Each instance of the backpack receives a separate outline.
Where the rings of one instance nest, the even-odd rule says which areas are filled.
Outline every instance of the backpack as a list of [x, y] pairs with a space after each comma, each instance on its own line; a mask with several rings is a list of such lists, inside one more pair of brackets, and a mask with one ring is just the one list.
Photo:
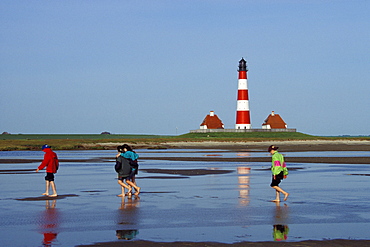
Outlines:
[[129, 161], [130, 166], [135, 169], [138, 169], [139, 165], [137, 161], [137, 160], [128, 159]]
[[114, 167], [114, 168], [117, 173], [121, 170], [122, 166], [122, 164], [117, 158], [116, 163]]
[[53, 163], [55, 170], [55, 172], [56, 174], [59, 168], [59, 161], [57, 157], [57, 156], [56, 154], [53, 158]]
[[129, 164], [131, 168], [131, 174], [133, 174], [137, 175], [138, 173], [139, 164], [138, 164], [137, 160], [133, 160], [129, 158], [130, 159], [126, 159], [129, 161]]

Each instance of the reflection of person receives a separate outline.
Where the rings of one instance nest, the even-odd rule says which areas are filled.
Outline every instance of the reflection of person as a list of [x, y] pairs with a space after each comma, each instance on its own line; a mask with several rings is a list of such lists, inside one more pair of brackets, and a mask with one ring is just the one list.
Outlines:
[[271, 145], [268, 149], [268, 150], [272, 155], [272, 164], [271, 168], [272, 174], [272, 181], [270, 185], [276, 192], [276, 199], [272, 201], [279, 202], [280, 200], [280, 193], [284, 194], [284, 201], [286, 201], [289, 195], [289, 193], [288, 193], [279, 187], [281, 180], [286, 179], [288, 174], [288, 170], [285, 163], [283, 155], [282, 155], [277, 151], [278, 147]]
[[118, 239], [130, 240], [134, 238], [138, 234], [138, 230], [116, 230], [116, 235]]
[[[46, 184], [46, 191], [42, 194], [44, 195], [52, 197], [56, 197], [57, 195], [56, 186], [54, 180], [54, 174], [58, 172], [57, 171], [59, 167], [59, 163], [58, 158], [55, 152], [52, 151], [50, 146], [46, 145], [43, 145], [41, 150], [45, 152], [43, 161], [42, 162], [36, 170], [36, 172], [43, 169], [45, 166], [46, 168], [46, 174], [45, 178]], [[51, 187], [53, 191], [53, 195], [49, 195], [49, 187]]]
[[[120, 156], [128, 160], [131, 167], [131, 171], [129, 176], [127, 177], [126, 182], [128, 184], [134, 188], [135, 190], [135, 194], [133, 195], [138, 195], [140, 194], [140, 190], [141, 188], [137, 186], [136, 182], [135, 177], [138, 173], [138, 164], [137, 160], [140, 156], [135, 152], [134, 152], [130, 146], [126, 144], [125, 144], [121, 146], [121, 150], [119, 152], [116, 157], [120, 157]], [[129, 190], [128, 195], [131, 195], [131, 190]]]
[[46, 200], [46, 204], [45, 207], [46, 209], [42, 218], [42, 225], [44, 238], [43, 241], [43, 246], [52, 246], [56, 239], [58, 234], [56, 231], [58, 220], [59, 222], [58, 216], [58, 212], [56, 208], [56, 200], [53, 200], [50, 204], [50, 200]]
[[[140, 199], [139, 196], [129, 196], [127, 197], [122, 197], [121, 199], [121, 203], [117, 212], [116, 222], [117, 226], [116, 231], [116, 236], [120, 239], [127, 239], [125, 240], [131, 239], [138, 234], [138, 231], [136, 227], [138, 223], [139, 218], [139, 209], [138, 207], [140, 203]], [[130, 226], [132, 227], [127, 229], [127, 228], [124, 226]], [[135, 232], [135, 234], [132, 234], [131, 230]]]
[[280, 241], [287, 240], [287, 236], [289, 232], [289, 229], [287, 225], [274, 225], [273, 228], [273, 233], [274, 241]]
[[284, 203], [284, 205], [282, 206], [280, 206], [280, 202], [278, 201], [273, 202], [276, 204], [275, 213], [275, 223], [278, 224], [285, 224], [287, 223], [288, 215], [288, 205]]

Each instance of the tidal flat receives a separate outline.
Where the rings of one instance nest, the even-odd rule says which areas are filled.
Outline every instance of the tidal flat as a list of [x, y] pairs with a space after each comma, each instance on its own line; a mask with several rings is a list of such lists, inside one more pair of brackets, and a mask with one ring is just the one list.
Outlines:
[[[2, 246], [117, 246], [121, 244], [128, 246], [169, 246], [174, 243], [178, 246], [271, 246], [279, 243], [287, 246], [364, 246], [370, 242], [368, 233], [370, 214], [368, 187], [370, 176], [369, 162], [354, 162], [369, 159], [369, 150], [352, 150], [326, 151], [320, 146], [320, 151], [308, 150], [291, 150], [280, 144], [281, 153], [285, 155], [290, 173], [280, 186], [291, 194], [286, 202], [274, 203], [274, 192], [269, 186], [271, 178], [269, 154], [261, 148], [200, 147], [156, 150], [148, 149], [137, 149], [140, 159], [140, 169], [137, 179], [137, 184], [143, 188], [139, 196], [120, 198], [115, 195], [120, 193], [114, 169], [115, 150], [65, 151], [55, 150], [60, 159], [60, 169], [56, 175], [56, 183], [59, 196], [55, 198], [41, 196], [44, 190], [44, 173], [34, 173], [44, 154], [40, 151], [0, 151], [0, 179], [2, 188], [0, 196], [0, 242]], [[318, 162], [309, 158], [328, 160], [339, 159], [343, 162]], [[293, 158], [305, 158], [300, 161]], [[342, 160], [354, 160], [349, 163]]]

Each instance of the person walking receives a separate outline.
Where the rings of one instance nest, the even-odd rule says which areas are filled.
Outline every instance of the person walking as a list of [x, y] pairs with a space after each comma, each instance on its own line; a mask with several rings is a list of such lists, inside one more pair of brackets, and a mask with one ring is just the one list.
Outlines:
[[[46, 166], [46, 174], [45, 178], [46, 184], [46, 188], [45, 193], [41, 194], [51, 197], [57, 197], [56, 184], [55, 186], [54, 178], [54, 174], [58, 172], [57, 171], [59, 167], [59, 161], [56, 153], [52, 151], [51, 147], [47, 145], [43, 145], [42, 147], [42, 151], [45, 152], [43, 161], [42, 162], [38, 167], [36, 170], [36, 172], [45, 168]], [[49, 190], [50, 186], [52, 188], [53, 194], [49, 195]]]
[[272, 145], [268, 148], [268, 152], [272, 155], [272, 164], [271, 168], [272, 174], [272, 181], [270, 185], [276, 192], [276, 196], [275, 200], [272, 201], [277, 202], [281, 201], [280, 200], [280, 193], [284, 194], [284, 201], [286, 201], [289, 195], [289, 193], [288, 193], [278, 186], [280, 185], [281, 180], [286, 179], [288, 174], [288, 170], [285, 163], [283, 155], [282, 155], [277, 151], [278, 147]]
[[[116, 162], [115, 169], [118, 174], [118, 183], [121, 187], [121, 194], [120, 194], [116, 196], [123, 197], [126, 195], [131, 195], [132, 187], [129, 185], [124, 183], [125, 179], [127, 183], [127, 180], [131, 173], [131, 167], [129, 163], [128, 159], [127, 159], [120, 155], [123, 151], [124, 153], [122, 146], [118, 146], [117, 148], [118, 154], [116, 157]], [[128, 191], [127, 194], [125, 194], [125, 189], [129, 190]]]
[[122, 152], [119, 152], [116, 157], [122, 156], [123, 157], [129, 161], [131, 168], [131, 172], [129, 176], [126, 180], [126, 183], [133, 187], [135, 190], [135, 194], [133, 195], [139, 195], [140, 193], [140, 189], [141, 189], [136, 183], [135, 177], [138, 173], [138, 165], [139, 167], [137, 160], [139, 157], [139, 155], [127, 144], [125, 144], [121, 146], [122, 148]]

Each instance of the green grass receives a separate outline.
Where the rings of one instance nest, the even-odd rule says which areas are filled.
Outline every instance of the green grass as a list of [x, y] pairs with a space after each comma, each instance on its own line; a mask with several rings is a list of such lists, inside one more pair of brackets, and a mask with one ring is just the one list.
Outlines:
[[0, 140], [39, 140], [62, 139], [86, 139], [95, 140], [118, 139], [135, 139], [156, 138], [160, 138], [163, 136], [157, 135], [151, 135], [117, 134], [112, 134], [108, 135], [100, 134], [12, 134], [8, 135], [0, 135]]
[[179, 136], [179, 137], [186, 138], [196, 138], [194, 139], [201, 138], [224, 138], [247, 139], [256, 139], [254, 138], [261, 139], [259, 138], [266, 139], [284, 138], [291, 139], [316, 139], [320, 137], [305, 134], [298, 132], [243, 132], [239, 133], [233, 132], [210, 132], [208, 133], [190, 133]]
[[95, 134], [22, 134], [0, 135], [0, 151], [17, 150], [40, 150], [42, 145], [47, 144], [58, 150], [101, 149], [107, 149], [100, 143], [117, 143], [117, 145], [128, 143], [141, 145], [150, 144], [159, 146], [165, 142], [170, 142], [193, 141], [197, 142], [208, 141], [222, 141], [226, 142], [239, 141], [270, 141], [303, 140], [336, 140], [340, 139], [353, 140], [370, 140], [370, 137], [324, 137], [308, 135], [298, 132], [243, 132], [239, 133], [227, 132], [212, 132], [208, 133], [189, 133], [177, 136], [151, 135], [143, 135], [113, 134], [109, 135]]

